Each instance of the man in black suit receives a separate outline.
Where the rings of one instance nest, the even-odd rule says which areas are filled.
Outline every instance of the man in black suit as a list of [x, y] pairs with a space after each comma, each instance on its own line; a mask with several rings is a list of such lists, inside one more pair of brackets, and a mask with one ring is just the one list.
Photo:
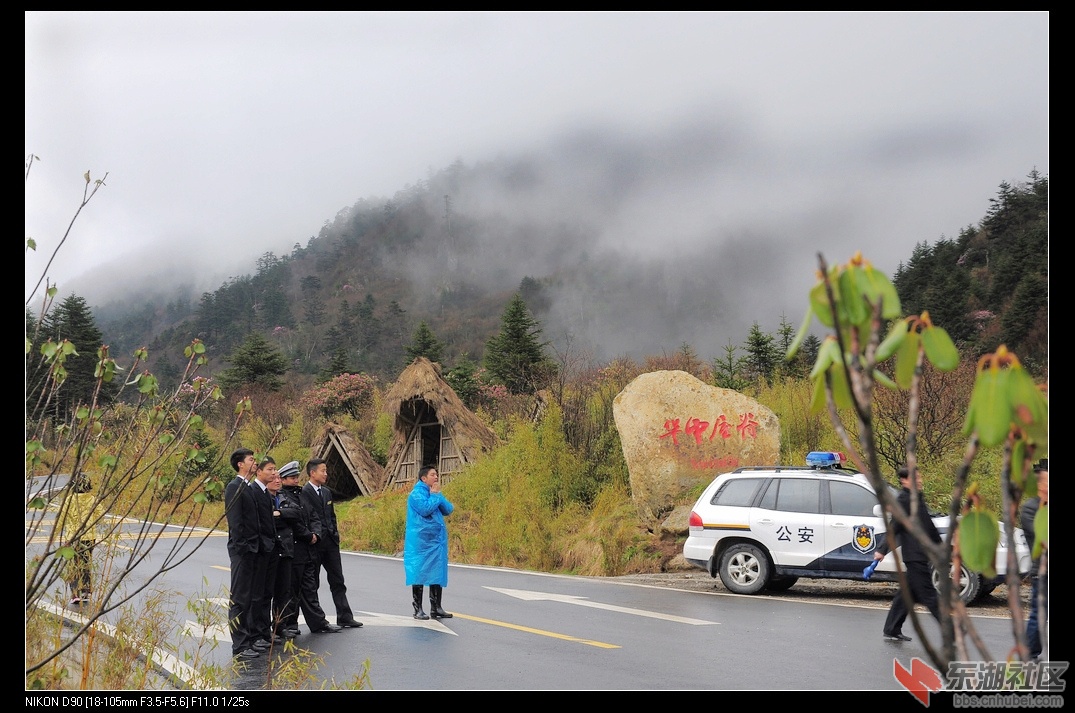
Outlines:
[[[317, 536], [318, 544], [312, 548], [311, 557], [315, 584], [320, 582], [320, 569], [323, 565], [326, 572], [336, 611], [338, 627], [359, 628], [363, 624], [355, 620], [347, 598], [339, 546], [339, 534], [331, 489], [327, 485], [327, 465], [323, 459], [311, 459], [306, 466], [309, 482], [303, 487], [302, 497], [311, 514], [312, 529]], [[311, 624], [311, 631], [322, 631]]]
[[258, 521], [259, 539], [254, 571], [251, 581], [252, 591], [249, 620], [249, 632], [253, 640], [250, 646], [256, 651], [262, 652], [270, 649], [273, 643], [282, 643], [282, 639], [273, 635], [271, 605], [278, 559], [276, 555], [276, 528], [274, 518], [274, 497], [268, 490], [268, 484], [278, 476], [274, 459], [267, 456], [257, 465], [255, 478], [250, 483], [249, 488], [252, 492]]
[[228, 526], [228, 550], [230, 562], [229, 625], [231, 634], [233, 655], [240, 659], [253, 659], [261, 654], [252, 646], [256, 637], [251, 628], [250, 618], [260, 543], [259, 522], [253, 493], [247, 481], [256, 473], [256, 464], [253, 451], [241, 447], [232, 453], [230, 462], [237, 475], [224, 489], [225, 510]]
[[[937, 591], [932, 582], [932, 573], [928, 555], [915, 537], [893, 518], [891, 531], [888, 538], [883, 538], [875, 553], [875, 559], [882, 559], [889, 550], [893, 538], [901, 548], [901, 555], [906, 571], [907, 584], [914, 602], [926, 606], [935, 619], [940, 620]], [[892, 601], [883, 629], [883, 638], [887, 641], [897, 642], [910, 641], [911, 637], [902, 634], [902, 626], [909, 612], [902, 591], [897, 591]], [[923, 494], [921, 473], [916, 470], [917, 509], [916, 516], [919, 524], [932, 543], [941, 543], [941, 538], [929, 513]], [[898, 503], [909, 517], [911, 513], [911, 480], [907, 468], [899, 468], [898, 475], [902, 488], [897, 497]]]

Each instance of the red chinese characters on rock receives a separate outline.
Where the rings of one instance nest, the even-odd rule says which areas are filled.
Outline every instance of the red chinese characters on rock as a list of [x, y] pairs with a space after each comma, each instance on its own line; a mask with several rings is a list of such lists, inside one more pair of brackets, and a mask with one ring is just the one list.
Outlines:
[[[732, 435], [732, 426], [724, 414], [720, 414], [713, 423], [713, 429], [709, 430], [710, 422], [693, 416], [688, 418], [684, 427], [680, 427], [680, 419], [667, 419], [664, 423], [664, 432], [660, 435], [659, 439], [671, 438], [673, 445], [679, 446], [678, 434], [683, 433], [692, 436], [696, 445], [701, 446], [708, 430], [708, 440], [712, 441], [718, 436], [727, 441]], [[753, 412], [748, 412], [740, 415], [735, 430], [743, 440], [748, 438], [756, 439], [759, 424]]]
[[756, 440], [757, 434], [758, 423], [753, 413], [749, 412], [740, 417], [739, 423], [736, 427], [740, 434], [740, 437], [744, 439], [749, 437]]
[[671, 437], [673, 445], [678, 445], [678, 441], [677, 434], [681, 432], [679, 419], [669, 419], [665, 421], [664, 427], [665, 431], [659, 438], [660, 439]]
[[721, 414], [716, 421], [712, 432], [709, 437], [710, 442], [715, 436], [719, 434], [723, 440], [730, 437], [731, 433], [731, 426], [728, 422], [725, 416]]

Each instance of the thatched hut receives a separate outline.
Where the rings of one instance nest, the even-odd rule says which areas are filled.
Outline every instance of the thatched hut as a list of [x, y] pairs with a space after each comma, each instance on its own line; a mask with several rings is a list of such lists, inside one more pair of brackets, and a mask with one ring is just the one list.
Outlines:
[[394, 437], [387, 456], [385, 488], [406, 488], [415, 482], [419, 467], [429, 464], [437, 468], [444, 483], [450, 482], [452, 474], [494, 447], [497, 442], [496, 435], [473, 412], [469, 411], [443, 377], [439, 365], [419, 356], [404, 370], [385, 396], [385, 410], [394, 416]]
[[365, 447], [341, 426], [329, 423], [323, 430], [311, 448], [311, 458], [325, 459], [328, 473], [327, 484], [338, 500], [345, 500], [378, 492], [382, 489], [384, 480], [384, 468], [374, 460]]

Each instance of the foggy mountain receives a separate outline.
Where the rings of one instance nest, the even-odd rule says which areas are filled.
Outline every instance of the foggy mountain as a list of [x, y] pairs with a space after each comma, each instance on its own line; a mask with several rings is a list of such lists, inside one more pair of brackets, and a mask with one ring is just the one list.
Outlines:
[[[340, 309], [356, 310], [364, 300], [379, 311], [381, 349], [400, 353], [421, 320], [446, 344], [446, 364], [465, 352], [479, 360], [483, 343], [499, 329], [499, 317], [512, 293], [520, 290], [554, 349], [583, 351], [598, 361], [672, 353], [688, 343], [702, 359], [712, 360], [728, 342], [741, 346], [753, 322], [774, 333], [783, 317], [796, 329], [804, 314], [820, 251], [830, 264], [846, 261], [857, 249], [890, 276], [920, 242], [933, 242], [940, 233], [881, 239], [885, 208], [847, 188], [853, 177], [838, 175], [805, 191], [797, 185], [795, 204], [784, 201], [782, 189], [796, 179], [775, 159], [791, 147], [754, 147], [731, 125], [687, 125], [655, 135], [627, 135], [605, 130], [578, 130], [540, 151], [466, 166], [461, 159], [387, 198], [363, 198], [327, 220], [316, 236], [296, 239], [291, 247], [267, 245], [263, 256], [238, 256], [231, 266], [187, 266], [175, 255], [164, 256], [157, 271], [113, 265], [70, 288], [94, 304], [101, 327], [117, 355], [144, 344], [177, 352], [194, 336], [204, 339], [216, 359], [227, 354], [249, 329], [286, 328], [285, 349], [301, 371], [315, 373], [333, 349], [331, 328], [340, 327]], [[206, 296], [230, 284], [252, 293], [249, 303], [220, 334], [198, 325]], [[346, 340], [353, 370], [390, 371], [385, 360], [371, 360], [373, 344]], [[319, 302], [326, 316], [315, 325], [306, 316], [309, 302]], [[266, 315], [269, 294], [288, 302], [288, 310]], [[759, 181], [772, 187], [757, 204]], [[123, 298], [108, 295], [107, 287], [122, 287]]]

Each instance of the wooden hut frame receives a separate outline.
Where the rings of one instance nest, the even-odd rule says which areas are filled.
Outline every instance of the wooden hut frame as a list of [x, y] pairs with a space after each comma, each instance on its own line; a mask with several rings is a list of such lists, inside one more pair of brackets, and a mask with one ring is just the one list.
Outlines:
[[384, 478], [384, 469], [372, 457], [363, 445], [353, 437], [341, 426], [330, 423], [324, 428], [317, 441], [311, 449], [311, 457], [325, 460], [328, 473], [327, 485], [333, 492], [335, 497], [341, 501], [378, 492], [382, 489]]
[[496, 435], [473, 412], [469, 411], [444, 379], [438, 365], [419, 356], [403, 372], [385, 396], [385, 410], [394, 416], [394, 435], [387, 459], [385, 488], [406, 488], [413, 484], [421, 467], [428, 464], [437, 467], [442, 483], [450, 482], [452, 475], [497, 445]]

